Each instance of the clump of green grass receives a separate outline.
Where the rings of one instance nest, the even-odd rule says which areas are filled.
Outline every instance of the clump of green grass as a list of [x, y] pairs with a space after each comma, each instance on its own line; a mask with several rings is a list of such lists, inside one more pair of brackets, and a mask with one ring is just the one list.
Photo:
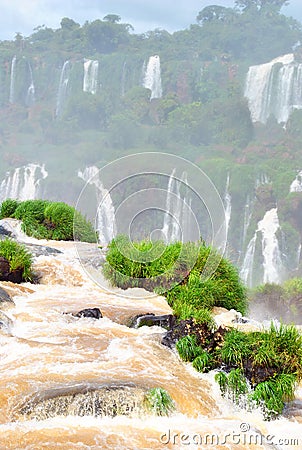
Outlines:
[[32, 268], [31, 270], [32, 262], [32, 256], [27, 250], [24, 246], [8, 238], [0, 241], [0, 256], [4, 257], [9, 262], [10, 270], [11, 271], [19, 269], [22, 269], [22, 276], [24, 281], [32, 281]]
[[160, 416], [167, 416], [171, 414], [175, 409], [175, 405], [173, 400], [166, 390], [159, 388], [152, 388], [145, 394], [145, 405], [147, 409], [154, 414]]
[[28, 235], [40, 239], [67, 240], [80, 240], [88, 242], [96, 242], [96, 234], [91, 224], [81, 213], [77, 211], [71, 206], [62, 202], [52, 202], [45, 200], [29, 200], [21, 202], [14, 200], [8, 199], [1, 203], [1, 218], [7, 217], [11, 217], [22, 220], [22, 229]]
[[181, 358], [185, 361], [191, 362], [192, 361], [196, 358], [202, 354], [202, 350], [200, 346], [198, 344], [195, 335], [187, 335], [178, 340], [176, 344], [176, 348]]

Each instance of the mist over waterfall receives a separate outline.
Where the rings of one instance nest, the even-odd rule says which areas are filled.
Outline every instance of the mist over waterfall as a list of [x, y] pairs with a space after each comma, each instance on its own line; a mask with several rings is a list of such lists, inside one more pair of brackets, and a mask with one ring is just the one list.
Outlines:
[[90, 60], [85, 59], [84, 62], [84, 68], [83, 87], [83, 91], [85, 92], [89, 92], [93, 94], [97, 93], [98, 83], [98, 74], [99, 62], [96, 60]]
[[160, 57], [157, 55], [150, 57], [146, 68], [145, 69], [143, 84], [144, 87], [151, 90], [150, 100], [157, 98], [161, 98], [162, 96], [161, 70], [160, 65]]
[[278, 123], [286, 123], [292, 110], [302, 108], [302, 64], [295, 61], [293, 54], [287, 54], [271, 61], [265, 64], [251, 66], [248, 71], [246, 79], [244, 95], [248, 100], [249, 107], [253, 122], [260, 122], [265, 124], [271, 115], [275, 117]]
[[[276, 234], [280, 227], [277, 208], [273, 208], [266, 212], [262, 220], [259, 221], [254, 235], [248, 244], [242, 266], [240, 272], [241, 277], [246, 284], [251, 287], [258, 283], [277, 283], [281, 281], [284, 269], [282, 262], [278, 239]], [[255, 261], [256, 257], [256, 249], [259, 239], [261, 239], [260, 243], [261, 254], [260, 256], [262, 260], [259, 273], [259, 263]]]
[[61, 70], [61, 71], [58, 90], [57, 94], [56, 111], [56, 117], [59, 117], [61, 114], [63, 109], [64, 103], [67, 97], [68, 91], [69, 80], [70, 72], [70, 63], [67, 59], [67, 61], [65, 61]]
[[98, 241], [102, 244], [106, 244], [114, 238], [116, 234], [116, 229], [115, 212], [113, 203], [109, 193], [107, 189], [105, 189], [99, 177], [99, 169], [95, 166], [85, 167], [84, 171], [78, 171], [78, 176], [82, 179], [87, 183], [95, 186], [96, 190], [97, 211], [95, 219], [96, 230], [98, 231]]
[[48, 175], [44, 164], [42, 165], [31, 163], [27, 165], [17, 168], [12, 172], [7, 172], [7, 173], [0, 186], [0, 202], [8, 198], [22, 200], [26, 200], [39, 198], [41, 195], [41, 181], [45, 179]]

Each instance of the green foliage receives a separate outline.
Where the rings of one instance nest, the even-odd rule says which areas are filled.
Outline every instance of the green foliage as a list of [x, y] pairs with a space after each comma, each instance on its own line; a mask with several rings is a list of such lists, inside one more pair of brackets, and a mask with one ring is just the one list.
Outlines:
[[96, 234], [90, 222], [71, 206], [61, 202], [52, 202], [45, 200], [29, 200], [21, 202], [13, 200], [5, 200], [1, 205], [1, 214], [5, 217], [13, 217], [22, 221], [22, 229], [28, 235], [40, 239], [69, 240], [82, 240], [88, 242], [96, 242]]
[[10, 271], [18, 269], [23, 269], [23, 281], [31, 281], [32, 277], [31, 264], [32, 266], [32, 257], [31, 255], [24, 246], [10, 239], [7, 239], [0, 241], [0, 255], [8, 260], [10, 267]]
[[239, 403], [239, 401], [242, 395], [247, 394], [249, 389], [248, 384], [242, 369], [238, 368], [237, 369], [233, 369], [227, 374], [220, 372], [215, 375], [215, 380], [219, 383], [222, 394], [224, 395], [228, 394], [232, 399], [235, 403]]
[[258, 384], [255, 389], [250, 395], [250, 400], [255, 401], [257, 406], [259, 406], [263, 408], [266, 419], [272, 419], [282, 413], [284, 406], [284, 402], [293, 400], [294, 396], [294, 392], [296, 385], [296, 376], [293, 374], [289, 374], [281, 373], [281, 374], [267, 381]]
[[171, 414], [175, 408], [175, 405], [171, 397], [165, 389], [159, 388], [150, 388], [145, 397], [145, 404], [148, 410], [154, 414], [158, 416], [167, 416]]
[[216, 365], [214, 359], [212, 355], [206, 351], [204, 351], [193, 360], [192, 365], [198, 372], [207, 372], [214, 368]]
[[20, 202], [18, 200], [10, 199], [6, 199], [8, 200], [4, 200], [1, 204], [0, 211], [0, 219], [6, 218], [13, 217], [16, 210]]
[[182, 360], [191, 362], [192, 361], [203, 353], [201, 347], [197, 344], [196, 337], [195, 335], [187, 335], [177, 341], [176, 346], [176, 348]]
[[221, 374], [217, 375], [216, 379], [220, 385], [221, 391], [224, 396], [227, 391], [237, 402], [239, 394], [246, 393], [242, 376], [249, 376], [253, 389], [249, 395], [250, 400], [263, 407], [266, 418], [271, 418], [281, 413], [284, 406], [284, 402], [293, 399], [296, 384], [302, 379], [302, 336], [296, 327], [283, 325], [276, 326], [272, 323], [270, 329], [266, 331], [244, 333], [234, 329], [226, 333], [223, 345], [219, 352], [221, 360], [230, 367], [237, 367], [229, 375]]

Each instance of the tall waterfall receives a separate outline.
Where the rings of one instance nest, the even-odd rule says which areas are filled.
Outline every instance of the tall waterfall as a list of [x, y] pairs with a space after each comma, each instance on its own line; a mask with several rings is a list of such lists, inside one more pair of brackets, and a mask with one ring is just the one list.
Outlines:
[[184, 241], [188, 237], [190, 230], [190, 214], [188, 213], [191, 206], [191, 199], [186, 197], [186, 195], [182, 196], [181, 188], [188, 186], [187, 175], [184, 171], [179, 179], [177, 178], [175, 168], [169, 178], [168, 185], [164, 221], [162, 231], [163, 234], [167, 243], [178, 241]]
[[30, 78], [30, 84], [27, 91], [26, 98], [26, 105], [29, 106], [33, 105], [35, 101], [35, 89], [33, 75], [32, 68], [29, 62], [28, 63], [28, 67]]
[[277, 208], [273, 208], [266, 212], [262, 220], [258, 222], [257, 228], [253, 237], [248, 244], [245, 256], [240, 273], [241, 277], [246, 284], [251, 288], [254, 284], [255, 255], [257, 242], [260, 234], [261, 236], [261, 253], [263, 260], [262, 264], [261, 283], [277, 283], [281, 281], [283, 268], [278, 240], [276, 234], [280, 227], [277, 211]]
[[11, 66], [10, 83], [9, 102], [9, 103], [13, 104], [15, 101], [15, 87], [16, 69], [16, 63], [17, 59], [15, 55], [12, 60]]
[[42, 180], [46, 178], [48, 174], [45, 168], [44, 164], [42, 165], [30, 163], [30, 164], [15, 169], [13, 173], [7, 172], [6, 176], [2, 182], [0, 186], [0, 202], [8, 198], [23, 200], [35, 199], [39, 196], [40, 190], [40, 184]]
[[151, 94], [150, 99], [161, 98], [162, 96], [161, 70], [160, 65], [160, 57], [157, 55], [150, 57], [145, 71], [143, 83], [144, 87], [151, 90]]
[[253, 122], [261, 122], [265, 124], [270, 116], [274, 116], [279, 123], [286, 123], [293, 108], [302, 109], [302, 64], [295, 62], [293, 54], [288, 54], [275, 59], [268, 63], [259, 65], [251, 66], [248, 71], [246, 79], [244, 96], [248, 99], [249, 108]]
[[70, 63], [67, 59], [63, 65], [60, 76], [60, 78], [57, 96], [56, 109], [56, 117], [59, 117], [61, 114], [63, 109], [64, 103], [66, 99], [68, 91], [69, 78], [70, 74]]
[[96, 60], [89, 60], [85, 59], [84, 62], [84, 68], [83, 87], [83, 91], [85, 92], [89, 92], [93, 94], [97, 93], [98, 83], [98, 74], [99, 62]]
[[228, 237], [229, 228], [231, 216], [231, 211], [232, 207], [231, 202], [231, 196], [229, 190], [230, 177], [228, 173], [227, 178], [225, 191], [224, 198], [225, 215], [226, 229], [226, 237]]
[[302, 192], [302, 169], [297, 175], [294, 181], [291, 183], [290, 188], [290, 192]]
[[96, 194], [98, 207], [97, 211], [96, 222], [96, 229], [98, 232], [98, 240], [101, 244], [105, 244], [111, 241], [115, 237], [116, 233], [116, 229], [115, 212], [112, 200], [109, 193], [107, 189], [105, 189], [99, 177], [99, 170], [96, 166], [92, 166], [84, 169], [84, 171], [78, 171], [78, 176], [82, 179], [87, 183], [96, 187]]

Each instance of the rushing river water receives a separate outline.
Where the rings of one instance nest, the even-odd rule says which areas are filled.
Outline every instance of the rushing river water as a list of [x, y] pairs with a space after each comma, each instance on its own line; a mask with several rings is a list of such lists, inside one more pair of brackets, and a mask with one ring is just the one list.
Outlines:
[[[234, 407], [228, 400], [222, 399], [213, 374], [202, 375], [180, 360], [176, 353], [160, 343], [165, 330], [158, 327], [129, 328], [125, 325], [129, 318], [141, 313], [167, 314], [171, 312], [164, 298], [151, 295], [142, 290], [136, 290], [136, 295], [120, 296], [101, 288], [88, 277], [79, 262], [74, 244], [61, 242], [46, 242], [46, 244], [57, 248], [63, 252], [52, 256], [40, 256], [35, 259], [35, 268], [42, 276], [41, 283], [16, 285], [5, 282], [0, 283], [13, 297], [15, 304], [3, 311], [11, 321], [7, 329], [0, 330], [1, 375], [0, 380], [0, 449], [24, 450], [57, 449], [107, 449], [122, 450], [206, 448], [297, 449], [302, 448], [302, 422], [299, 417], [284, 418], [271, 422], [264, 421], [259, 411], [247, 412]], [[118, 415], [114, 417], [95, 416], [89, 405], [89, 399], [109, 386], [126, 389], [127, 402], [139, 397], [144, 390], [154, 387], [161, 387], [167, 390], [175, 402], [176, 410], [170, 417], [159, 417], [134, 409], [132, 416]], [[98, 306], [104, 317], [98, 320], [64, 314]], [[65, 402], [47, 408], [47, 403], [40, 403], [33, 414], [28, 413], [30, 404], [55, 397], [58, 393], [65, 394]], [[82, 405], [78, 410], [75, 404], [80, 401]], [[65, 410], [66, 414], [54, 413]]]

